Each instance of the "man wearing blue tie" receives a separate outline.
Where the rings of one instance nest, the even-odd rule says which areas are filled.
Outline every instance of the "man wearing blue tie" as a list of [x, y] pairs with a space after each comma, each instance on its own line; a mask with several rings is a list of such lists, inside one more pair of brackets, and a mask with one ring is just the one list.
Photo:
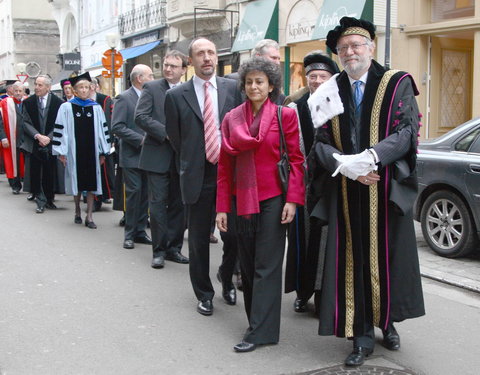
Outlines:
[[[416, 187], [416, 164], [417, 134], [421, 116], [415, 99], [418, 92], [411, 75], [405, 72], [385, 69], [373, 59], [375, 47], [375, 26], [367, 21], [344, 16], [337, 27], [328, 33], [327, 46], [338, 56], [345, 70], [329, 82], [322, 84], [309, 101], [313, 121], [317, 131], [309, 170], [314, 176], [311, 187], [316, 188], [317, 199], [311, 213], [326, 224], [321, 234], [326, 236], [325, 246], [320, 249], [320, 264], [324, 263], [319, 311], [320, 318], [319, 334], [353, 338], [353, 351], [345, 360], [346, 366], [359, 366], [374, 351], [375, 339], [374, 326], [383, 331], [383, 345], [390, 350], [399, 350], [400, 337], [392, 323], [425, 315], [412, 213]], [[330, 114], [322, 117], [322, 112]]]

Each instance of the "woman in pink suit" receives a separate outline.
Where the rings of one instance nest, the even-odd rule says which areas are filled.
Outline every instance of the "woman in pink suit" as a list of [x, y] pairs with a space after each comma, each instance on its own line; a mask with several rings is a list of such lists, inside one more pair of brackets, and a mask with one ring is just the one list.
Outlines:
[[222, 123], [222, 143], [218, 167], [217, 208], [217, 225], [220, 231], [228, 231], [228, 225], [236, 225], [239, 256], [244, 292], [245, 307], [249, 325], [242, 341], [233, 347], [236, 352], [246, 352], [254, 350], [259, 344], [277, 344], [279, 339], [282, 284], [282, 266], [284, 254], [286, 233], [286, 225], [293, 220], [297, 205], [303, 205], [305, 194], [303, 163], [304, 159], [300, 150], [298, 122], [295, 110], [287, 107], [282, 108], [282, 126], [285, 137], [290, 164], [290, 171], [288, 191], [283, 195], [277, 164], [280, 159], [280, 135], [278, 113], [278, 106], [273, 102], [280, 92], [281, 84], [280, 68], [264, 58], [253, 58], [242, 64], [240, 71], [240, 81], [247, 98], [245, 102], [228, 113]]

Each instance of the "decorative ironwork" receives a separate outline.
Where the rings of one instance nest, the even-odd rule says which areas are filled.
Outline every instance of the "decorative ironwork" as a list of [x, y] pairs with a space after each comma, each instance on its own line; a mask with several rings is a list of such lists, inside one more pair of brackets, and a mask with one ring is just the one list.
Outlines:
[[157, 0], [159, 1], [151, 2], [143, 6], [132, 10], [119, 16], [119, 30], [121, 35], [130, 34], [149, 29], [155, 26], [166, 26], [167, 17], [166, 16], [166, 7], [167, 3], [166, 0]]

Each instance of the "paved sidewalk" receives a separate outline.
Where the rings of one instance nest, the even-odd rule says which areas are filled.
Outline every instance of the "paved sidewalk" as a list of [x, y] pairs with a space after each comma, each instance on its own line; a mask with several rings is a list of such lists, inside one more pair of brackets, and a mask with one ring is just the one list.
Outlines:
[[451, 259], [442, 257], [433, 252], [427, 244], [422, 234], [420, 223], [415, 222], [416, 235], [419, 255], [421, 272], [422, 276], [475, 292], [480, 293], [480, 250], [470, 256], [456, 259]]

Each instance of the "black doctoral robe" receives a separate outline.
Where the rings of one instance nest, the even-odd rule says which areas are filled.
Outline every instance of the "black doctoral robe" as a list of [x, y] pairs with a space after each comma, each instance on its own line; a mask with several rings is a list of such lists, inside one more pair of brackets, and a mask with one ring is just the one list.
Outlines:
[[[412, 77], [404, 72], [388, 71], [372, 60], [365, 88], [359, 127], [355, 123], [351, 87], [346, 72], [342, 72], [337, 79], [340, 96], [345, 108], [344, 113], [331, 120], [317, 130], [314, 148], [309, 161], [310, 172], [314, 175], [312, 194], [316, 203], [312, 214], [328, 224], [326, 248], [319, 253], [325, 263], [322, 282], [319, 317], [319, 334], [346, 337], [360, 336], [364, 334], [365, 322], [370, 322], [375, 326], [385, 329], [389, 322], [396, 322], [425, 314], [412, 212], [416, 186], [416, 163], [417, 135], [420, 118], [415, 98], [418, 93]], [[340, 175], [330, 177], [336, 166], [332, 153], [355, 154], [371, 147], [375, 148], [380, 160], [379, 168], [380, 182], [369, 187]], [[384, 75], [391, 76], [389, 80], [382, 80]]]

